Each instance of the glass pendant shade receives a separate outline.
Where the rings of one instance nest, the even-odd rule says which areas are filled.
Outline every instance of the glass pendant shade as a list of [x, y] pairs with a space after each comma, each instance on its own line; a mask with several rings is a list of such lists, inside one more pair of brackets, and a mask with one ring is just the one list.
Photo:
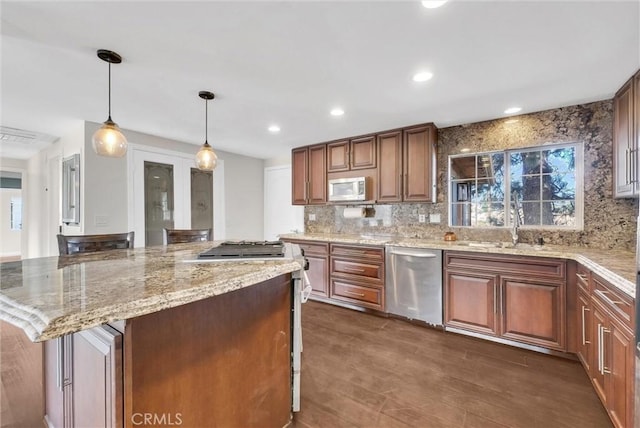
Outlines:
[[218, 159], [216, 154], [211, 147], [208, 142], [205, 142], [202, 147], [198, 152], [196, 156], [196, 165], [200, 170], [207, 171], [212, 171], [216, 168]]
[[125, 155], [127, 151], [127, 140], [116, 123], [109, 118], [93, 135], [92, 140], [94, 150], [99, 156], [115, 157], [119, 158]]

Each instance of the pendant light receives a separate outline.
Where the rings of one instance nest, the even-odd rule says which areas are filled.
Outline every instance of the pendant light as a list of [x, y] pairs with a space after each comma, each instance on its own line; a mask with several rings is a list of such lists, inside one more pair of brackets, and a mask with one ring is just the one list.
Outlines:
[[112, 51], [101, 49], [96, 52], [98, 57], [109, 64], [109, 102], [108, 119], [104, 122], [103, 126], [94, 133], [92, 140], [94, 151], [101, 156], [122, 158], [126, 153], [127, 149], [127, 140], [115, 122], [111, 119], [111, 64], [118, 64], [123, 61], [120, 55]]
[[217, 165], [217, 156], [208, 142], [208, 101], [214, 99], [214, 93], [207, 91], [199, 91], [199, 97], [205, 100], [205, 141], [203, 145], [196, 155], [196, 165], [200, 170], [207, 171], [213, 171]]

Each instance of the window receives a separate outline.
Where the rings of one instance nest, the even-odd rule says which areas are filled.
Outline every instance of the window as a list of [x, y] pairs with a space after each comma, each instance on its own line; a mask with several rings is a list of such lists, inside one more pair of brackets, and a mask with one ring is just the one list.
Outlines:
[[449, 157], [450, 199], [450, 226], [491, 227], [510, 227], [516, 219], [514, 216], [517, 212], [519, 224], [525, 228], [549, 228], [582, 229], [582, 200], [583, 188], [582, 165], [582, 146], [575, 143], [468, 155], [457, 155]]
[[22, 229], [22, 201], [21, 197], [11, 197], [10, 208], [11, 215], [10, 216], [10, 220], [11, 230], [18, 231]]

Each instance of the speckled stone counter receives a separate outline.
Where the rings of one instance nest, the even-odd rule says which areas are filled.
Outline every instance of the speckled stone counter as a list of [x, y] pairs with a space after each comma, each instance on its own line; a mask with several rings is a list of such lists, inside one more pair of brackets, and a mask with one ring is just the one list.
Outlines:
[[603, 250], [591, 248], [547, 245], [541, 247], [523, 244], [518, 245], [514, 248], [508, 243], [502, 243], [498, 246], [491, 246], [496, 243], [485, 243], [469, 241], [459, 241], [447, 242], [440, 240], [432, 240], [408, 238], [380, 235], [357, 235], [312, 233], [314, 234], [292, 234], [280, 235], [284, 239], [291, 239], [380, 246], [389, 245], [409, 247], [426, 248], [484, 253], [520, 255], [569, 259], [577, 261], [629, 295], [635, 298], [635, 280], [636, 276], [635, 253], [630, 251], [610, 250]]
[[83, 255], [40, 258], [0, 264], [0, 319], [22, 328], [32, 341], [39, 342], [111, 322], [140, 316], [244, 288], [301, 269], [301, 262], [293, 259], [258, 261], [192, 262], [199, 253], [212, 247], [216, 243], [206, 242], [123, 250], [117, 250]]

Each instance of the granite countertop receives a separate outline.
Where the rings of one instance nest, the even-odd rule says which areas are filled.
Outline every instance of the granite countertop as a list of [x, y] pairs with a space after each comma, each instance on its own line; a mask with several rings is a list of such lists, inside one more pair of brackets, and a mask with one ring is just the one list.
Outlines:
[[636, 264], [635, 253], [631, 251], [594, 249], [585, 247], [548, 245], [538, 246], [523, 244], [519, 244], [514, 248], [508, 243], [503, 243], [499, 246], [492, 246], [498, 243], [485, 243], [461, 241], [446, 242], [442, 240], [433, 240], [380, 235], [313, 234], [287, 234], [280, 237], [284, 239], [304, 240], [367, 245], [385, 246], [386, 245], [486, 253], [520, 255], [568, 259], [577, 261], [635, 299]]
[[199, 253], [212, 247], [215, 243], [205, 242], [152, 247], [129, 250], [118, 250], [69, 256], [40, 258], [0, 264], [0, 319], [22, 328], [32, 341], [39, 342], [111, 322], [128, 319], [244, 288], [278, 276], [300, 270], [302, 265], [299, 259], [292, 258], [264, 261], [246, 260], [215, 262], [192, 262]]

